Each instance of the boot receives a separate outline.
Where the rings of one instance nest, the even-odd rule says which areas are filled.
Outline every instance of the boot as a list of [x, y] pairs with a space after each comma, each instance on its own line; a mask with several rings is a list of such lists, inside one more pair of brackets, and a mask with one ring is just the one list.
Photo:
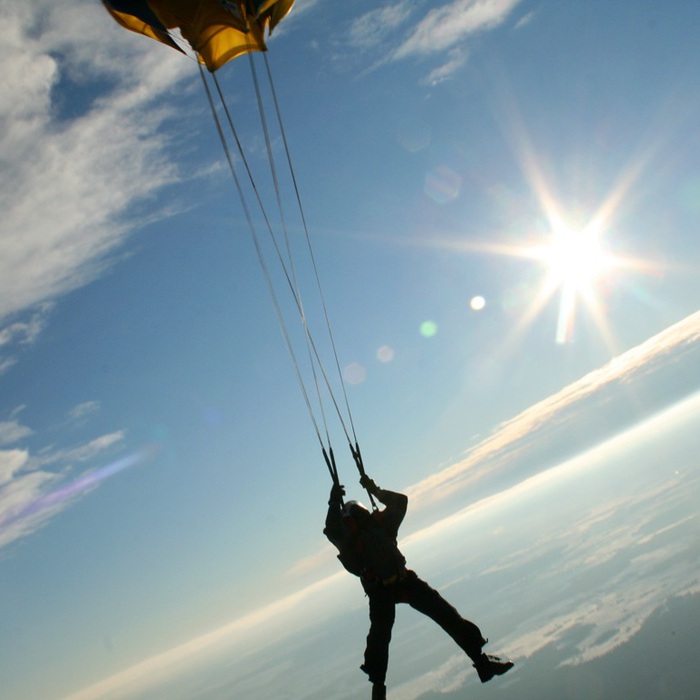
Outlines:
[[499, 657], [483, 654], [473, 663], [481, 682], [485, 683], [497, 675], [502, 675], [512, 668], [514, 664], [510, 661], [502, 661]]
[[372, 687], [372, 700], [386, 700], [386, 685], [378, 683], [374, 683]]

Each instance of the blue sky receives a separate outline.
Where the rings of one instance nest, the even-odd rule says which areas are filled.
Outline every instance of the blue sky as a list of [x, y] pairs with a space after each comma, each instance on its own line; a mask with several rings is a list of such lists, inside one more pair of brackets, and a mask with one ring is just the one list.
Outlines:
[[[118, 27], [96, 1], [0, 3], [2, 22], [0, 288], [0, 643], [12, 698], [63, 697], [230, 625], [247, 636], [256, 613], [341, 573], [320, 532], [330, 483], [222, 153], [194, 61]], [[632, 400], [623, 391], [626, 376], [697, 341], [696, 319], [657, 336], [697, 311], [699, 294], [697, 224], [700, 217], [697, 8], [688, 2], [593, 3], [522, 0], [355, 3], [299, 2], [269, 40], [269, 57], [335, 335], [349, 400], [369, 473], [383, 486], [410, 491], [414, 530], [475, 498], [463, 465], [486, 470], [489, 493], [517, 482], [518, 470], [503, 474], [488, 461], [504, 429], [510, 446], [562, 406], [575, 408], [580, 387], [607, 387], [617, 402], [620, 431], [693, 387], [694, 374], [681, 372]], [[248, 62], [243, 56], [217, 73], [266, 198], [271, 196]], [[337, 425], [332, 427], [342, 480], [355, 485], [357, 476]], [[571, 425], [562, 419], [560, 439], [542, 440], [538, 459], [553, 462], [573, 456], [558, 449]], [[312, 322], [320, 317], [309, 266], [299, 270]], [[554, 240], [576, 240], [578, 231], [600, 248], [556, 248]], [[252, 643], [259, 649], [281, 633], [272, 620]], [[303, 237], [298, 219], [290, 217], [291, 233]]]

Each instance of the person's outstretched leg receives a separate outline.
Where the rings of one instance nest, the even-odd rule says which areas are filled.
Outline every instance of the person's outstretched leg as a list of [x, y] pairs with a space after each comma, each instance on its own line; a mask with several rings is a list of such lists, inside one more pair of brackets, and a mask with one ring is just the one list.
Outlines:
[[364, 664], [360, 667], [368, 676], [374, 687], [373, 697], [382, 698], [382, 693], [386, 692], [384, 687], [388, 663], [389, 648], [395, 616], [395, 602], [386, 590], [379, 588], [369, 593], [369, 605], [370, 627], [367, 639], [364, 657]]
[[440, 593], [431, 587], [417, 576], [414, 571], [408, 571], [402, 584], [404, 602], [433, 620], [442, 627], [467, 654], [472, 660], [476, 660], [482, 654], [481, 650], [487, 640], [483, 637], [479, 628], [472, 622], [461, 617], [457, 610], [442, 597]]
[[484, 654], [481, 648], [488, 642], [474, 623], [461, 617], [457, 610], [450, 604], [435, 590], [410, 570], [402, 582], [403, 600], [415, 609], [429, 617], [442, 627], [465, 652], [473, 662], [483, 684], [496, 675], [501, 675], [513, 667], [513, 662], [503, 661], [497, 657]]
[[503, 675], [515, 665], [510, 661], [505, 661], [496, 656], [488, 655], [482, 653], [480, 657], [474, 661], [474, 666], [482, 683], [485, 683], [498, 675]]

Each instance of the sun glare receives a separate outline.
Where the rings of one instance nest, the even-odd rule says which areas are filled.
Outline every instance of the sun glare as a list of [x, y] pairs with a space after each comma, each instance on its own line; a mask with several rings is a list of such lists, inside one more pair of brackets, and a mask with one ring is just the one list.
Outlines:
[[599, 237], [587, 231], [563, 230], [554, 232], [551, 242], [544, 252], [543, 258], [549, 267], [549, 272], [557, 283], [564, 285], [569, 285], [581, 289], [587, 286], [606, 269], [609, 261], [600, 243]]
[[[609, 326], [606, 300], [613, 289], [626, 282], [624, 273], [631, 270], [648, 274], [656, 274], [660, 267], [655, 261], [638, 258], [612, 251], [606, 243], [613, 236], [617, 210], [641, 173], [643, 163], [632, 163], [630, 168], [621, 172], [616, 182], [597, 207], [585, 210], [577, 202], [569, 212], [556, 198], [553, 190], [549, 187], [528, 137], [521, 125], [515, 124], [514, 133], [523, 172], [539, 206], [539, 214], [530, 222], [518, 219], [516, 231], [510, 231], [504, 240], [460, 241], [456, 244], [451, 240], [439, 242], [464, 252], [520, 258], [534, 262], [543, 272], [538, 280], [532, 277], [506, 287], [501, 303], [506, 312], [518, 314], [512, 333], [513, 340], [546, 310], [558, 302], [555, 339], [557, 344], [568, 344], [574, 341], [575, 322], [584, 305], [587, 318], [593, 321], [603, 341], [613, 355], [618, 350], [614, 330]], [[470, 300], [470, 308], [475, 311], [483, 309], [486, 301], [478, 295]], [[514, 238], [522, 243], [511, 243]]]
[[599, 235], [587, 230], [562, 229], [554, 232], [550, 243], [542, 252], [543, 261], [547, 265], [554, 284], [572, 287], [581, 292], [610, 267], [611, 260], [601, 244]]
[[605, 249], [602, 243], [602, 232], [591, 226], [581, 229], [560, 225], [552, 232], [550, 240], [545, 246], [533, 249], [531, 255], [545, 265], [548, 272], [543, 287], [544, 295], [548, 298], [559, 291], [559, 309], [556, 334], [556, 343], [563, 344], [571, 341], [577, 302], [582, 299], [590, 308], [596, 305], [596, 282], [614, 265], [614, 259]]

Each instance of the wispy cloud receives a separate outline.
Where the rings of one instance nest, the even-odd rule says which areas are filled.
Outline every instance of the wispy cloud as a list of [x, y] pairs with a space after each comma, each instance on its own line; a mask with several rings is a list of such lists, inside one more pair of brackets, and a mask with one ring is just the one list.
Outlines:
[[52, 303], [44, 303], [39, 306], [29, 317], [21, 321], [16, 321], [0, 329], [0, 347], [4, 346], [20, 344], [30, 344], [34, 342], [41, 332], [46, 323], [49, 314], [53, 307]]
[[0, 375], [1, 375], [8, 371], [12, 367], [16, 364], [18, 358], [12, 357], [0, 357]]
[[0, 422], [0, 445], [5, 445], [15, 443], [31, 435], [33, 431], [29, 428], [21, 424], [16, 420], [10, 420], [12, 421]]
[[[143, 460], [149, 452], [141, 451], [118, 459], [98, 468], [84, 469], [89, 463], [110, 455], [123, 444], [124, 432], [118, 431], [94, 439], [85, 444], [65, 449], [46, 449], [33, 456], [27, 448], [0, 449], [0, 548], [33, 533], [48, 523], [50, 519], [70, 505], [77, 497], [86, 493], [101, 481]], [[0, 423], [0, 444], [8, 444], [22, 440], [32, 434], [31, 430], [15, 421]], [[77, 466], [84, 470], [75, 475]]]
[[455, 0], [437, 8], [431, 10], [417, 26], [408, 38], [393, 52], [396, 59], [414, 55], [425, 55], [447, 51], [462, 42], [468, 37], [482, 31], [491, 30], [503, 23], [515, 7], [519, 4], [520, 0]]
[[417, 3], [412, 0], [402, 0], [376, 8], [352, 20], [344, 42], [365, 59], [370, 51], [374, 68], [385, 63], [411, 58], [422, 59], [431, 58], [439, 64], [429, 70], [423, 82], [429, 84], [436, 84], [450, 77], [467, 62], [469, 54], [467, 43], [468, 39], [479, 33], [495, 29], [506, 21], [520, 0], [451, 0], [422, 14], [426, 3]]
[[468, 52], [462, 47], [455, 47], [448, 52], [447, 61], [431, 71], [426, 77], [423, 82], [429, 85], [435, 85], [447, 79], [466, 63], [468, 56]]
[[[162, 127], [169, 112], [160, 105], [148, 110], [191, 69], [189, 62], [155, 44], [130, 35], [117, 27], [97, 3], [78, 0], [58, 4], [45, 0], [29, 3], [3, 3], [0, 9], [5, 49], [0, 56], [3, 89], [0, 95], [0, 157], [5, 175], [0, 192], [0, 320], [19, 314], [89, 282], [103, 269], [108, 255], [122, 243], [130, 228], [117, 223], [133, 202], [147, 198], [178, 176], [165, 153], [166, 141]], [[28, 339], [41, 328], [17, 322], [0, 332], [0, 345], [11, 336], [23, 331]], [[62, 84], [61, 96], [68, 100], [81, 89], [79, 102], [57, 102], [56, 85]], [[92, 85], [95, 89], [92, 101], [82, 102]]]
[[412, 3], [403, 1], [383, 7], [376, 8], [357, 18], [351, 23], [348, 39], [351, 45], [360, 50], [365, 50], [376, 47], [384, 43], [386, 39], [387, 32], [402, 26], [412, 14], [413, 8]]
[[69, 419], [72, 421], [81, 421], [98, 411], [100, 408], [100, 402], [98, 401], [90, 400], [77, 405], [69, 411]]
[[61, 463], [66, 464], [83, 463], [91, 460], [107, 449], [123, 441], [125, 436], [125, 431], [117, 431], [112, 433], [103, 435], [93, 439], [87, 443], [76, 447], [64, 449], [52, 449], [42, 452], [32, 459], [32, 467], [41, 468], [54, 464]]
[[[48, 321], [53, 306], [52, 302], [44, 302], [39, 304], [24, 320], [17, 320], [0, 329], [0, 347], [3, 353], [0, 357], [0, 376], [17, 363], [17, 353], [22, 346], [31, 345], [38, 337]], [[0, 250], [3, 244], [0, 240]]]

